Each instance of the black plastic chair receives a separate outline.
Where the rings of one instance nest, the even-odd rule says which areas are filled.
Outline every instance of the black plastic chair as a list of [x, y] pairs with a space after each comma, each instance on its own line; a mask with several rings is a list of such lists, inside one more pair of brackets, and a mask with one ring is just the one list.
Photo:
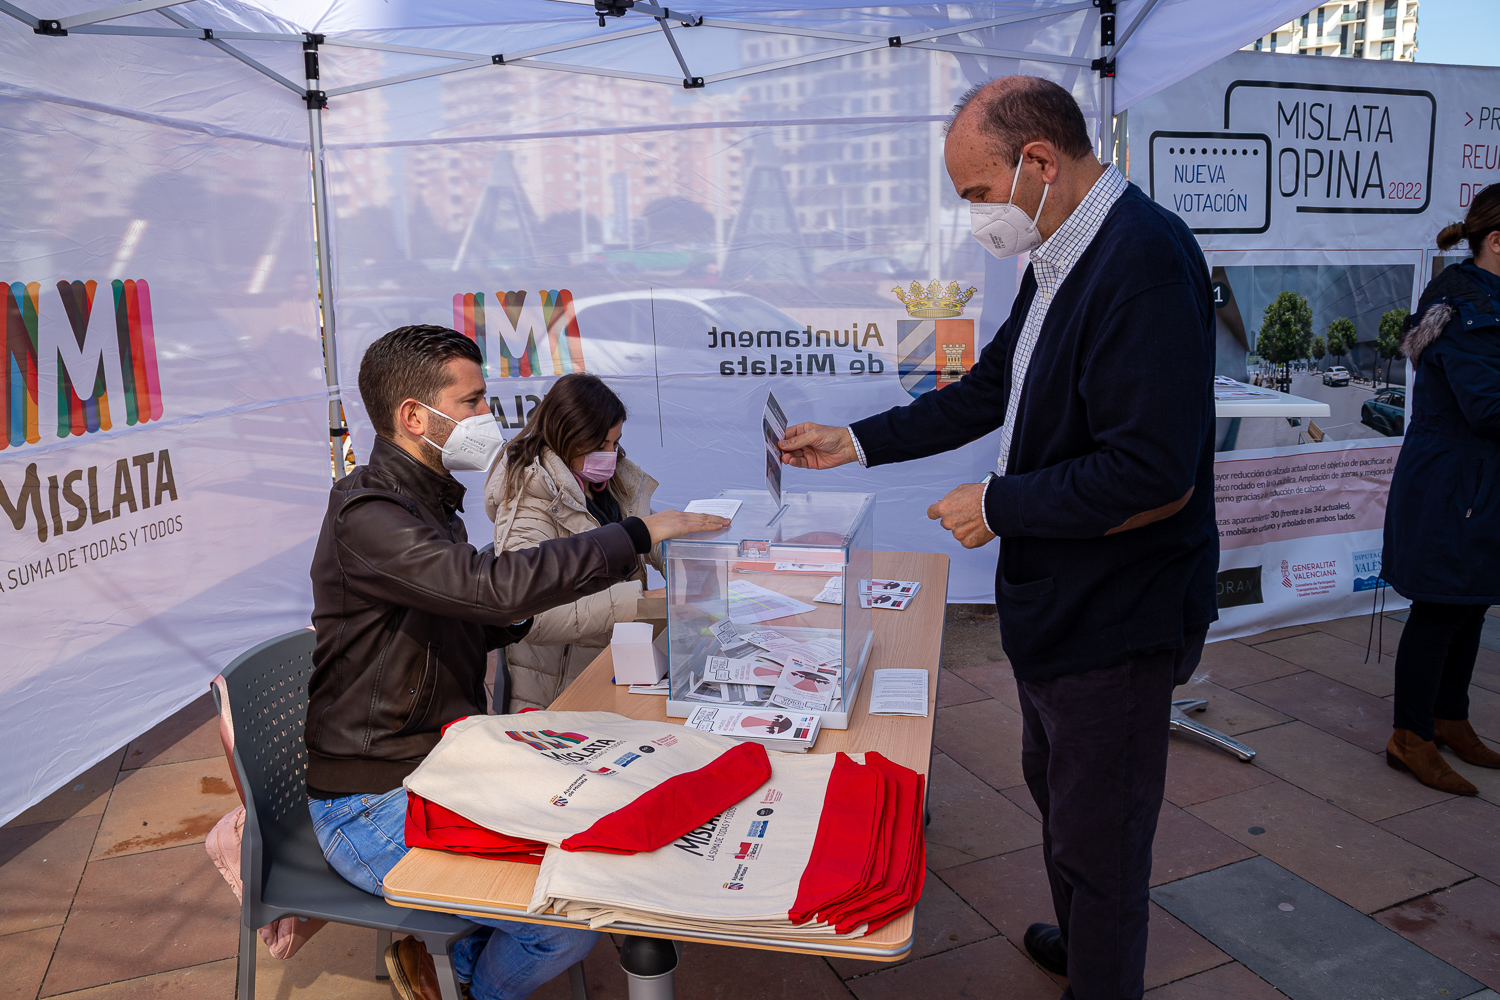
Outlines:
[[[243, 892], [239, 949], [239, 998], [254, 1000], [257, 928], [287, 915], [370, 927], [377, 931], [376, 978], [387, 978], [382, 956], [393, 932], [419, 937], [434, 960], [444, 1000], [459, 1000], [460, 989], [448, 957], [451, 945], [480, 926], [455, 915], [397, 907], [348, 883], [328, 865], [317, 842], [307, 804], [304, 734], [315, 634], [305, 628], [260, 644], [235, 659], [224, 671], [234, 724], [234, 764], [246, 796], [241, 868]], [[581, 966], [570, 970], [576, 993], [581, 983]]]

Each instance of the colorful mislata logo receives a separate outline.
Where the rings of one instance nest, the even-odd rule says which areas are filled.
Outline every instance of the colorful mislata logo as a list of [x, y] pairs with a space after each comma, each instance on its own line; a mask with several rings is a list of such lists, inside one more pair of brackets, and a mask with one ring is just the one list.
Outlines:
[[910, 319], [898, 321], [897, 363], [902, 386], [913, 397], [959, 381], [972, 366], [977, 356], [972, 320], [958, 319], [976, 289], [960, 290], [957, 282], [949, 282], [946, 288], [935, 278], [925, 288], [914, 280], [906, 291], [898, 287], [892, 290], [906, 307]]
[[547, 730], [539, 731], [506, 731], [506, 735], [512, 739], [542, 751], [553, 750], [570, 750], [588, 741], [588, 737], [582, 734], [572, 733], [563, 733]]
[[483, 358], [483, 370], [486, 378], [524, 378], [544, 375], [557, 376], [586, 370], [581, 337], [572, 293], [567, 289], [540, 291], [527, 307], [528, 291], [501, 291], [495, 293], [490, 305], [499, 305], [502, 319], [494, 324], [497, 350], [492, 351], [489, 339], [485, 293], [458, 293], [453, 296], [454, 328], [476, 342]]
[[[0, 338], [0, 450], [39, 442], [55, 407], [57, 439], [112, 429], [122, 416], [129, 426], [161, 419], [163, 406], [154, 338], [149, 287], [144, 280], [111, 281], [114, 315], [113, 332], [102, 323], [91, 325], [97, 281], [57, 281], [58, 305], [43, 300], [40, 282], [4, 284], [4, 320]], [[39, 374], [55, 364], [56, 380], [39, 378]], [[42, 399], [44, 388], [53, 394]]]

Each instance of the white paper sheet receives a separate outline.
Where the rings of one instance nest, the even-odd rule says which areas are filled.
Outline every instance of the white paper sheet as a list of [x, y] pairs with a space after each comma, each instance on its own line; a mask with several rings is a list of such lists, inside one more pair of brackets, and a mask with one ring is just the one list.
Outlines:
[[814, 606], [744, 580], [736, 580], [729, 583], [728, 616], [737, 625], [753, 624], [786, 617], [815, 610]]
[[719, 498], [693, 500], [684, 508], [684, 512], [710, 514], [732, 519], [743, 504], [739, 499]]
[[917, 669], [888, 668], [874, 670], [869, 710], [870, 715], [893, 715], [927, 717], [928, 713], [928, 697], [929, 676], [927, 670]]

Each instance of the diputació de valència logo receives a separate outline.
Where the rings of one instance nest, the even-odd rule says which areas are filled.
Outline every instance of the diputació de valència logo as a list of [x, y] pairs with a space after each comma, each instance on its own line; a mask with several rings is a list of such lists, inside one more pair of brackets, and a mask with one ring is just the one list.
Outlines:
[[[0, 450], [112, 429], [122, 420], [128, 426], [160, 419], [164, 413], [148, 283], [144, 280], [115, 280], [110, 283], [113, 324], [94, 320], [98, 281], [56, 281], [56, 296], [43, 296], [40, 282], [4, 284], [4, 325], [0, 332]], [[38, 377], [50, 366], [55, 366], [56, 380]]]

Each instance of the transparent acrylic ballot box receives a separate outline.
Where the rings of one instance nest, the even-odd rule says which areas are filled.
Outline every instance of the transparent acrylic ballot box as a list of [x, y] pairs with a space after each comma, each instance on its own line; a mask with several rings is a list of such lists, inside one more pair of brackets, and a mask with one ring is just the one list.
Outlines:
[[873, 493], [784, 493], [779, 510], [765, 491], [727, 490], [718, 496], [742, 502], [728, 529], [692, 535], [664, 542], [668, 604], [669, 681], [668, 716], [687, 717], [700, 705], [767, 709], [767, 717], [818, 714], [823, 728], [846, 729], [873, 644], [872, 610], [861, 607], [859, 581], [872, 579]]

